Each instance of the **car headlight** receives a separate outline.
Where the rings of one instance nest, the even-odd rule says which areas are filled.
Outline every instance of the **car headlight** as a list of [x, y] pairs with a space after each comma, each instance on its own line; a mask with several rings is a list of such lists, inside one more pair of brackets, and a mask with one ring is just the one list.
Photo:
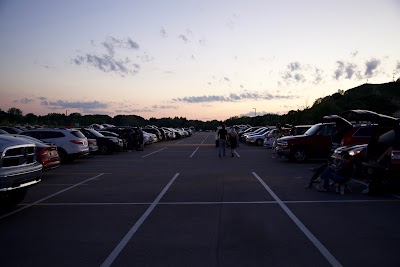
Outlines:
[[354, 156], [360, 153], [361, 151], [361, 149], [355, 149], [348, 151], [348, 153], [350, 156]]

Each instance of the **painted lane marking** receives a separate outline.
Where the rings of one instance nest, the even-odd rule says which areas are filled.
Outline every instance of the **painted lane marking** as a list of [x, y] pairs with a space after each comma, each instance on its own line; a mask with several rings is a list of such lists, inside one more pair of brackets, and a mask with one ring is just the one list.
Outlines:
[[179, 175], [179, 173], [176, 173], [175, 175], [169, 182], [154, 201], [146, 211], [141, 217], [134, 225], [125, 236], [114, 249], [108, 257], [103, 263], [101, 266], [102, 267], [110, 266], [118, 256], [143, 223], [151, 213], [160, 201], [161, 199], [175, 180]]
[[100, 173], [102, 174], [99, 174], [86, 180], [71, 186], [67, 188], [57, 192], [51, 195], [34, 202], [31, 204], [23, 206], [22, 207], [4, 215], [0, 217], [0, 220], [9, 216], [16, 213], [40, 203], [55, 196], [74, 188], [104, 175], [104, 173]]
[[[150, 205], [153, 203], [147, 202], [89, 202], [85, 203], [42, 203], [32, 204], [34, 203], [19, 204], [19, 206], [25, 206], [29, 205], [36, 206], [95, 206], [130, 205]], [[248, 204], [277, 204], [278, 202], [274, 200], [270, 201], [228, 201], [224, 202], [204, 201], [182, 202], [159, 202], [158, 205], [214, 205], [230, 205], [241, 204], [239, 205]], [[329, 200], [317, 201], [313, 200], [307, 201], [308, 200], [291, 201], [282, 201], [283, 203], [298, 204], [330, 203], [367, 203], [390, 202], [400, 202], [400, 200], [394, 199], [389, 199], [385, 200]]]
[[240, 155], [236, 152], [238, 151], [234, 151], [234, 153], [238, 156], [236, 157], [240, 158]]
[[144, 158], [156, 153], [157, 153], [167, 148], [168, 147], [164, 147], [164, 148], [158, 150], [145, 155], [140, 158]]
[[210, 135], [209, 133], [201, 143], [202, 145]]
[[252, 172], [255, 178], [259, 181], [272, 197], [276, 200], [278, 204], [292, 220], [306, 236], [314, 245], [327, 260], [332, 266], [342, 266], [339, 261], [335, 258], [323, 244], [308, 230], [305, 226], [294, 214], [279, 198], [261, 178], [254, 172]]
[[192, 158], [195, 153], [196, 153], [199, 148], [198, 146], [192, 154], [191, 154], [190, 158]]

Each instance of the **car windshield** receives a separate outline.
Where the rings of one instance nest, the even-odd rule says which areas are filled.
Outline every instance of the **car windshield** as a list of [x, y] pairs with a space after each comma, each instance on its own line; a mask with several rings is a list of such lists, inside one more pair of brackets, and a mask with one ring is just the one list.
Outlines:
[[79, 138], [85, 138], [85, 136], [79, 131], [71, 131], [71, 134]]
[[304, 135], [306, 135], [310, 136], [315, 134], [319, 130], [321, 125], [319, 124], [317, 124], [313, 126], [304, 133]]
[[103, 134], [95, 130], [87, 130], [95, 136], [98, 137], [105, 137]]

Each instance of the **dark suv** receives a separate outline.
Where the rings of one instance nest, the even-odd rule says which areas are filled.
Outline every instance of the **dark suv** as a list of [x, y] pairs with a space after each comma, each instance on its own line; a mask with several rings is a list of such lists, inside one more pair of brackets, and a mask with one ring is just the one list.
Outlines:
[[99, 152], [104, 155], [104, 154], [108, 154], [117, 151], [119, 151], [121, 147], [119, 145], [119, 139], [116, 137], [107, 137], [95, 130], [90, 128], [80, 128], [79, 130], [89, 139], [95, 139], [97, 140], [97, 144], [99, 148]]

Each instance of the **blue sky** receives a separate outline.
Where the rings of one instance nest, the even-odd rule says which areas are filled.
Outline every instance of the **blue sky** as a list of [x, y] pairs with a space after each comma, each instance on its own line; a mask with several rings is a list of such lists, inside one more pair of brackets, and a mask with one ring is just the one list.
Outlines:
[[0, 29], [2, 36], [0, 47], [0, 109], [5, 110], [11, 107], [18, 107], [25, 113], [43, 114], [56, 113], [106, 114], [111, 116], [133, 114], [148, 118], [184, 116], [190, 119], [209, 120], [213, 119], [224, 120], [233, 116], [250, 115], [266, 113], [282, 114], [309, 106], [318, 98], [365, 83], [384, 83], [400, 77], [400, 34], [400, 0], [370, 1], [208, 1], [155, 1], [14, 1], [0, 0]]

